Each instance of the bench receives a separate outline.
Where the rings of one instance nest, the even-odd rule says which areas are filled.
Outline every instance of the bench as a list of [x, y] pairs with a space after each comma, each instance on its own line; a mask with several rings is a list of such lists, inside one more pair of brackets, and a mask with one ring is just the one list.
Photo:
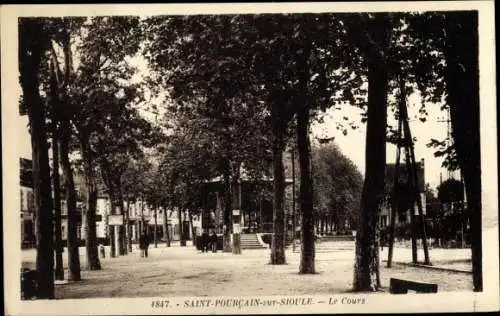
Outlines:
[[438, 293], [438, 285], [433, 283], [427, 283], [407, 280], [392, 278], [390, 280], [390, 293], [395, 294], [406, 294], [410, 291], [414, 291], [417, 293]]

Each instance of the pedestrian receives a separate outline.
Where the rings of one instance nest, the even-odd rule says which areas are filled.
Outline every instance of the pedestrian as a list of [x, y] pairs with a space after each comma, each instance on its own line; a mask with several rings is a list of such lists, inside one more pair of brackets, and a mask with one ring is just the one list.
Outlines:
[[149, 239], [145, 232], [141, 235], [139, 242], [141, 251], [141, 257], [146, 257], [147, 259], [148, 255]]
[[209, 236], [206, 230], [203, 230], [203, 232], [201, 236], [202, 252], [208, 252], [209, 242]]
[[103, 244], [99, 244], [99, 250], [102, 258], [105, 258], [105, 248]]
[[212, 230], [212, 233], [210, 237], [211, 245], [212, 252], [215, 253], [217, 252], [217, 244], [218, 238], [216, 233], [215, 230]]

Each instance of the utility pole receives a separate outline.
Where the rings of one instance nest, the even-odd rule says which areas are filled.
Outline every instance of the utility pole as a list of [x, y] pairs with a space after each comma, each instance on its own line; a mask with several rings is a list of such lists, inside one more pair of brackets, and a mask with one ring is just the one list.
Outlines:
[[[400, 146], [404, 148], [406, 161], [405, 163], [409, 181], [409, 185], [411, 192], [411, 204], [410, 208], [412, 233], [412, 262], [417, 264], [417, 247], [416, 243], [417, 235], [417, 229], [418, 225], [422, 234], [422, 241], [424, 252], [424, 264], [430, 264], [427, 241], [427, 237], [421, 197], [418, 189], [419, 183], [416, 161], [415, 162], [414, 146], [410, 128], [406, 102], [405, 81], [400, 76], [400, 90], [398, 130], [397, 140], [398, 148], [396, 166], [397, 171], [399, 167], [399, 156]], [[388, 267], [392, 258], [394, 233], [393, 233], [395, 221], [392, 215], [390, 230], [392, 233], [389, 243], [389, 250]], [[394, 215], [397, 204], [393, 201], [393, 215]], [[396, 190], [399, 181], [395, 181], [394, 185]], [[418, 214], [416, 217], [415, 210], [415, 203], [417, 207]], [[394, 201], [397, 196], [393, 196]], [[403, 131], [403, 137], [401, 133]], [[418, 223], [417, 222], [418, 215]]]
[[398, 133], [396, 158], [395, 171], [394, 177], [392, 198], [390, 218], [389, 235], [388, 258], [387, 263], [387, 267], [390, 268], [392, 264], [393, 252], [394, 240], [395, 222], [398, 204], [397, 205], [396, 199], [399, 193], [399, 174], [400, 156], [402, 144], [400, 138], [402, 131], [402, 121], [400, 118], [398, 121]]
[[[449, 147], [452, 145], [451, 134], [451, 124], [450, 111], [448, 107], [446, 113], [446, 118], [442, 118], [437, 120], [438, 123], [446, 123], [447, 125], [447, 131], [446, 146]], [[447, 180], [451, 179], [453, 176], [452, 172], [448, 167], [447, 172]]]

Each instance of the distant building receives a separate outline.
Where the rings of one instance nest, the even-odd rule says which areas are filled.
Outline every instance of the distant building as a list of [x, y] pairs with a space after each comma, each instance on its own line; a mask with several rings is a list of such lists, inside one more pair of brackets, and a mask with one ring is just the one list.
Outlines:
[[[243, 233], [271, 233], [273, 228], [273, 205], [272, 198], [273, 178], [266, 176], [256, 179], [249, 176], [243, 167], [240, 173], [240, 180], [237, 187], [233, 189], [238, 191], [240, 202], [242, 216], [240, 225]], [[218, 176], [204, 183], [202, 195], [202, 225], [204, 229], [214, 229], [221, 234], [224, 223], [223, 216], [223, 199], [225, 187], [222, 177]], [[292, 215], [290, 209], [285, 209], [287, 220], [288, 230], [292, 230]], [[294, 183], [291, 179], [285, 179], [285, 190]], [[286, 194], [284, 198], [286, 204]]]
[[20, 198], [21, 236], [21, 244], [23, 248], [28, 247], [34, 247], [36, 243], [35, 217], [35, 208], [33, 188], [33, 184], [32, 161], [28, 159], [20, 158]]
[[[146, 203], [142, 204], [141, 200], [138, 200], [130, 205], [130, 220], [132, 227], [132, 239], [135, 240], [142, 229], [146, 229], [148, 233], [152, 235], [154, 231], [155, 221], [157, 228], [158, 240], [162, 239], [165, 240], [167, 233], [164, 229], [167, 228], [170, 240], [175, 241], [180, 240], [180, 235], [179, 216], [181, 216], [182, 228], [185, 240], [190, 240], [201, 231], [201, 216], [194, 214], [190, 216], [189, 211], [181, 212], [177, 206], [172, 209], [165, 209], [162, 207], [158, 207], [155, 220], [155, 211]], [[141, 228], [142, 223], [144, 223], [144, 228]], [[127, 204], [125, 208], [127, 211]]]
[[[20, 212], [21, 246], [24, 248], [36, 246], [36, 228], [35, 221], [36, 215], [33, 188], [32, 160], [20, 158]], [[165, 239], [166, 233], [163, 227], [167, 227], [171, 240], [179, 240], [180, 236], [179, 216], [181, 216], [184, 234], [187, 240], [192, 239], [201, 229], [201, 216], [195, 215], [189, 217], [189, 211], [179, 212], [178, 207], [171, 210], [166, 210], [159, 208], [156, 215], [156, 223], [159, 240]], [[149, 234], [153, 234], [155, 222], [154, 210], [146, 202], [133, 198], [128, 206], [128, 201], [124, 201], [124, 210], [129, 212], [129, 220], [131, 227], [132, 241], [137, 242], [141, 228], [139, 224], [143, 222]], [[108, 217], [111, 213], [111, 204], [107, 189], [100, 183], [98, 187], [98, 193], [96, 209], [96, 234], [99, 243], [109, 244], [109, 232]], [[74, 173], [74, 179], [77, 196], [77, 238], [83, 243], [87, 229], [86, 216], [86, 196], [84, 179], [80, 173]], [[61, 235], [64, 246], [66, 244], [68, 233], [68, 211], [64, 187], [61, 191]]]

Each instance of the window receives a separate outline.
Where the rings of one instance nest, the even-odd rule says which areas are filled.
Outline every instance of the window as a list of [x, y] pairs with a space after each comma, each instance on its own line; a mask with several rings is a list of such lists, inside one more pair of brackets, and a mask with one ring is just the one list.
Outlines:
[[35, 206], [34, 203], [34, 197], [33, 192], [29, 191], [28, 190], [27, 195], [28, 211], [34, 211]]

